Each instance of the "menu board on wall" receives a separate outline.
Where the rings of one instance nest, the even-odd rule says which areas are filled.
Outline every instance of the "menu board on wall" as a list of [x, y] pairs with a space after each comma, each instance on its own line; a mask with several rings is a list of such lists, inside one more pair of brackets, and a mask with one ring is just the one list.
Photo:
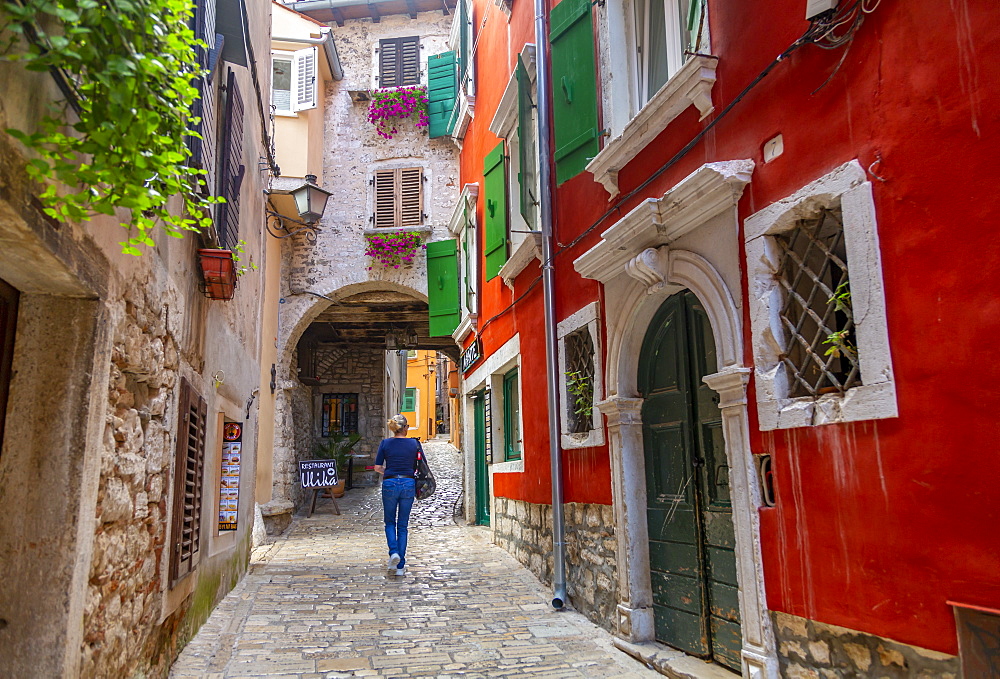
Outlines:
[[223, 430], [222, 458], [219, 510], [219, 531], [237, 530], [240, 470], [242, 453], [242, 423], [232, 422], [225, 422]]

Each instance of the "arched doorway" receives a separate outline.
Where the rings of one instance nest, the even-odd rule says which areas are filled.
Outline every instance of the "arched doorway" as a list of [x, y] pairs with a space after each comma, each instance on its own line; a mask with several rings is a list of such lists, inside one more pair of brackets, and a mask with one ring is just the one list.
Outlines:
[[645, 468], [650, 576], [656, 640], [739, 671], [742, 640], [740, 621], [735, 529], [733, 524], [728, 461], [718, 394], [702, 381], [717, 370], [716, 348], [707, 311], [690, 290], [670, 296], [655, 314], [645, 334], [638, 365], [638, 390], [643, 400], [641, 412]]

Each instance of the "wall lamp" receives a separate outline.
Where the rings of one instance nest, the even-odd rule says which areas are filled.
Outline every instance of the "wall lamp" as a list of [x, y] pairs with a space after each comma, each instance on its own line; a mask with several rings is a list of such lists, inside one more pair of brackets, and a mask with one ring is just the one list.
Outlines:
[[[332, 194], [317, 185], [315, 175], [307, 174], [303, 185], [290, 191], [270, 190], [268, 202], [271, 207], [265, 210], [267, 216], [265, 224], [269, 233], [276, 238], [287, 238], [305, 230], [307, 239], [311, 243], [316, 243], [319, 227], [319, 222], [325, 209], [328, 198]], [[290, 217], [278, 211], [280, 207], [287, 213], [293, 205], [298, 214], [298, 218]], [[281, 206], [275, 204], [283, 201]]]

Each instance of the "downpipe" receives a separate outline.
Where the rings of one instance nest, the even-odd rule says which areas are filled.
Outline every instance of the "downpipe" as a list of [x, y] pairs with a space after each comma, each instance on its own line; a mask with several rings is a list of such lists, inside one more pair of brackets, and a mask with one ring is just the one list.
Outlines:
[[537, 109], [539, 153], [540, 213], [543, 258], [542, 273], [546, 356], [549, 446], [552, 488], [553, 562], [553, 598], [551, 604], [555, 610], [562, 609], [567, 601], [566, 584], [565, 537], [563, 498], [563, 481], [560, 444], [558, 370], [554, 287], [551, 159], [550, 155], [551, 139], [550, 112], [551, 104], [547, 28], [548, 18], [546, 0], [534, 0], [535, 24]]

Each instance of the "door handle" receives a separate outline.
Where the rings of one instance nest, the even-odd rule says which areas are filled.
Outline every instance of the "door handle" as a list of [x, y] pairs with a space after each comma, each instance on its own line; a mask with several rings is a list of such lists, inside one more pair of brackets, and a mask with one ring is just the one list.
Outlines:
[[567, 76], [561, 76], [561, 86], [567, 103], [571, 105], [573, 98], [573, 85], [572, 81], [567, 78]]

